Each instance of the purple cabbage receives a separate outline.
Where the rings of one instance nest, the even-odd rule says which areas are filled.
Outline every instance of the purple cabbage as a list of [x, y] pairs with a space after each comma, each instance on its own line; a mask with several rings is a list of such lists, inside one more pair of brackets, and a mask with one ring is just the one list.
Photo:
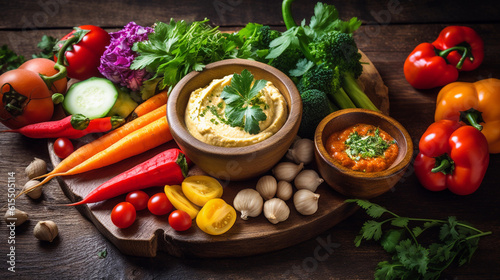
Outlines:
[[111, 39], [109, 44], [100, 59], [100, 65], [98, 68], [101, 74], [114, 83], [124, 86], [133, 91], [138, 91], [142, 85], [143, 81], [147, 80], [150, 76], [148, 72], [144, 69], [136, 70], [129, 69], [135, 57], [139, 55], [131, 49], [134, 43], [148, 39], [148, 34], [154, 31], [152, 27], [142, 27], [134, 22], [130, 22], [120, 31], [110, 33]]

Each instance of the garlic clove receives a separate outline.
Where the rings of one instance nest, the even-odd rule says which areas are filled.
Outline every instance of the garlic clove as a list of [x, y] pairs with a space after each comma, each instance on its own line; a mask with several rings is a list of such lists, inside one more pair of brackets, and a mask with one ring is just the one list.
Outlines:
[[297, 164], [290, 162], [282, 162], [280, 163], [279, 163], [274, 167], [272, 171], [277, 180], [279, 181], [283, 180], [284, 181], [291, 182], [304, 167], [304, 163]]
[[293, 193], [293, 189], [291, 183], [290, 183], [286, 181], [279, 181], [277, 184], [277, 191], [276, 196], [281, 199], [285, 201], [286, 201], [291, 198]]
[[321, 178], [316, 171], [308, 169], [309, 170], [304, 170], [302, 171], [295, 177], [294, 182], [295, 187], [300, 190], [301, 189], [307, 189], [311, 191], [311, 192], [315, 192], [320, 184], [324, 182], [324, 179]]
[[39, 221], [35, 227], [34, 230], [34, 236], [38, 239], [43, 241], [47, 241], [51, 242], [57, 237], [58, 233], [58, 228], [56, 224], [52, 221]]
[[272, 198], [276, 195], [277, 187], [277, 182], [275, 178], [273, 176], [269, 175], [265, 175], [259, 179], [256, 185], [256, 189], [265, 200], [268, 200]]
[[13, 221], [16, 227], [19, 226], [29, 219], [29, 217], [27, 213], [23, 211], [16, 208], [16, 209], [13, 210], [9, 209], [6, 212], [4, 216], [4, 219], [7, 225], [10, 225]]
[[273, 198], [269, 200], [267, 200], [264, 204], [264, 209], [263, 207], [265, 217], [272, 223], [275, 224], [285, 221], [289, 217], [290, 211], [289, 207], [287, 205], [282, 199], [277, 198]]
[[241, 212], [241, 219], [246, 220], [250, 217], [257, 217], [262, 212], [263, 206], [263, 199], [260, 194], [256, 190], [252, 189], [244, 189], [239, 191], [235, 197], [233, 203], [233, 205], [236, 210]]
[[294, 205], [296, 209], [300, 214], [305, 215], [311, 215], [315, 213], [318, 209], [318, 204], [320, 195], [306, 189], [301, 189], [296, 192], [293, 198]]
[[[26, 195], [33, 199], [37, 199], [41, 197], [43, 190], [42, 186], [40, 186], [26, 193]], [[32, 187], [40, 183], [38, 180], [29, 180], [24, 186], [22, 192], [23, 190], [23, 192]]]
[[302, 163], [306, 165], [311, 163], [313, 161], [314, 157], [314, 142], [311, 140], [306, 138], [302, 138], [295, 141], [291, 149], [288, 150], [287, 154], [287, 158], [294, 161], [296, 164]]
[[44, 175], [47, 171], [47, 165], [45, 161], [41, 159], [35, 157], [33, 161], [26, 167], [25, 172], [29, 179], [32, 179], [39, 176]]

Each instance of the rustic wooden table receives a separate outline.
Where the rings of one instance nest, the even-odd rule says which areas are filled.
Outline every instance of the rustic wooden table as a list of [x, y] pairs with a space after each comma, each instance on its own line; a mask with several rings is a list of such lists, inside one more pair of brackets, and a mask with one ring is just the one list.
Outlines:
[[[12, 234], [4, 222], [0, 222], [0, 279], [7, 279], [98, 279], [255, 279], [371, 279], [377, 263], [390, 258], [377, 243], [365, 242], [359, 249], [352, 243], [367, 216], [361, 211], [325, 232], [318, 232], [316, 238], [279, 251], [251, 257], [216, 259], [179, 259], [160, 252], [156, 258], [138, 258], [124, 255], [98, 232], [96, 228], [75, 209], [56, 205], [69, 202], [54, 179], [45, 187], [42, 199], [34, 201], [24, 196], [14, 201], [17, 207], [29, 213], [30, 221], [17, 228], [13, 238], [9, 239]], [[439, 89], [421, 91], [413, 89], [404, 79], [403, 64], [406, 57], [419, 42], [432, 41], [443, 27], [450, 25], [467, 25], [477, 30], [485, 41], [485, 59], [480, 68], [474, 71], [460, 74], [460, 80], [470, 82], [489, 77], [500, 78], [500, 37], [499, 4], [495, 1], [357, 1], [325, 1], [338, 7], [342, 18], [357, 16], [365, 23], [355, 35], [359, 46], [373, 62], [389, 89], [391, 115], [405, 126], [416, 144], [428, 125], [432, 122], [436, 96]], [[143, 25], [152, 25], [156, 20], [167, 21], [171, 18], [190, 20], [210, 19], [212, 24], [227, 30], [237, 29], [249, 22], [256, 22], [282, 29], [281, 4], [278, 0], [264, 1], [220, 0], [204, 1], [189, 0], [177, 1], [68, 1], [56, 0], [24, 1], [2, 1], [0, 13], [0, 45], [8, 44], [15, 51], [28, 57], [37, 51], [36, 44], [44, 34], [60, 38], [74, 26], [85, 24], [99, 25], [110, 31], [118, 30], [131, 20]], [[464, 267], [452, 267], [443, 275], [443, 279], [497, 279], [500, 274], [500, 211], [497, 200], [500, 196], [499, 180], [500, 156], [496, 154], [491, 156], [489, 168], [480, 189], [470, 196], [457, 196], [448, 192], [432, 193], [422, 188], [411, 168], [394, 190], [372, 200], [404, 216], [439, 218], [454, 216], [472, 223], [480, 229], [493, 231], [493, 235], [483, 238], [471, 262]], [[13, 173], [18, 190], [27, 180], [23, 170], [35, 156], [49, 161], [46, 140], [35, 140], [13, 134], [0, 134], [0, 206], [4, 212], [7, 201], [9, 173]], [[52, 243], [38, 242], [31, 233], [38, 220], [53, 219], [59, 226], [60, 236]], [[309, 18], [315, 1], [297, 0], [294, 6], [295, 18]], [[11, 244], [11, 239], [15, 240], [15, 273], [7, 271]], [[99, 258], [98, 253], [107, 249], [107, 257]]]

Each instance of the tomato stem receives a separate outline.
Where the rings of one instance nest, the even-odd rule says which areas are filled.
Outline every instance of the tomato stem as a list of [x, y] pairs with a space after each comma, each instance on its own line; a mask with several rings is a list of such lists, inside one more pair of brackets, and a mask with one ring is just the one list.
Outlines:
[[47, 76], [40, 74], [40, 76], [44, 81], [48, 87], [50, 89], [55, 81], [59, 80], [66, 77], [67, 75], [67, 69], [65, 65], [64, 67], [64, 61], [65, 57], [64, 56], [66, 51], [70, 46], [79, 41], [79, 39], [77, 36], [73, 36], [66, 40], [63, 45], [59, 50], [56, 64], [54, 65], [54, 69], [58, 70], [58, 73], [57, 73], [52, 76]]

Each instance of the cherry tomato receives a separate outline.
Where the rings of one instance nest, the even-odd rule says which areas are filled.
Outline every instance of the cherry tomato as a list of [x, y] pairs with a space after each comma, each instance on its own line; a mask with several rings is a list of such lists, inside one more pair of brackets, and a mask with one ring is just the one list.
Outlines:
[[53, 147], [54, 148], [54, 152], [59, 158], [63, 159], [70, 155], [74, 150], [74, 147], [71, 141], [67, 138], [62, 137], [55, 140]]
[[[23, 69], [39, 73], [48, 77], [52, 76], [60, 72], [54, 68], [55, 62], [49, 59], [45, 58], [35, 58], [30, 60], [29, 60], [22, 64], [18, 69]], [[66, 92], [67, 84], [67, 79], [68, 78], [64, 77], [60, 79], [53, 82], [51, 89], [51, 93], [59, 93], [63, 94]]]
[[[77, 28], [84, 30], [89, 30], [78, 43], [74, 44], [72, 49], [65, 52], [65, 57], [67, 61], [67, 73], [68, 77], [83, 80], [93, 77], [98, 77], [102, 76], [97, 68], [100, 64], [100, 58], [104, 52], [106, 47], [109, 43], [111, 38], [107, 32], [98, 26], [90, 25], [82, 25]], [[65, 40], [71, 37], [77, 30], [74, 30], [63, 37], [61, 41]], [[57, 57], [55, 57], [55, 61], [57, 62]]]
[[0, 119], [3, 124], [11, 129], [15, 129], [30, 124], [48, 121], [52, 118], [54, 107], [51, 97], [51, 93], [43, 80], [38, 73], [24, 69], [17, 69], [6, 72], [0, 76], [0, 99], [2, 102], [0, 109]]
[[171, 203], [165, 194], [166, 193], [158, 193], [150, 197], [148, 204], [148, 208], [151, 213], [155, 215], [163, 215], [167, 214], [171, 211], [172, 211], [173, 207]]
[[131, 203], [135, 208], [138, 211], [142, 210], [147, 208], [148, 206], [149, 195], [144, 192], [145, 191], [134, 191], [129, 193], [126, 197], [126, 201]]
[[180, 210], [174, 210], [169, 216], [168, 220], [170, 225], [174, 230], [179, 231], [184, 231], [190, 228], [192, 224], [192, 220], [190, 216], [187, 212]]
[[234, 224], [236, 220], [236, 212], [234, 208], [230, 205], [226, 203], [223, 199], [217, 198], [208, 201], [199, 212], [196, 218], [196, 222], [199, 228], [203, 231], [209, 234], [214, 235], [219, 235], [224, 233], [230, 229]]
[[134, 207], [131, 203], [127, 202], [121, 202], [114, 207], [111, 213], [111, 219], [114, 225], [115, 224], [117, 227], [122, 228], [126, 228], [132, 225], [134, 222], [136, 218], [136, 211]]

